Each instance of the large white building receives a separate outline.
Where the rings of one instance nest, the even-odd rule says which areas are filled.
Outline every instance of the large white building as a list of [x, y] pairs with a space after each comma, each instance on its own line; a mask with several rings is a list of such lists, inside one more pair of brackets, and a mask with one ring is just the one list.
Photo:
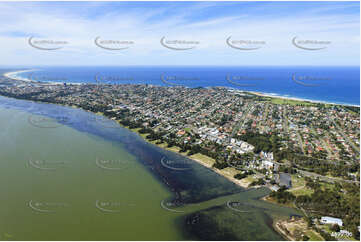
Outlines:
[[338, 218], [330, 217], [324, 216], [326, 217], [321, 217], [320, 222], [320, 223], [325, 224], [338, 224], [340, 226], [344, 225], [343, 224], [342, 220]]

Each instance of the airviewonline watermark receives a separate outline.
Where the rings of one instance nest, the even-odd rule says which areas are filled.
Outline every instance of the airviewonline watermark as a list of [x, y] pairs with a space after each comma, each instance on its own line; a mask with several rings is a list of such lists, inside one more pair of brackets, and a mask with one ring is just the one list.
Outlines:
[[[63, 202], [59, 202], [39, 201], [31, 200], [27, 202], [29, 208], [38, 213], [55, 213], [60, 211], [71, 206], [70, 203]], [[125, 210], [136, 206], [136, 204], [122, 201], [97, 200], [96, 200], [94, 203], [95, 208], [104, 213], [119, 213]], [[187, 209], [193, 206], [200, 206], [200, 204], [194, 204], [167, 202], [163, 199], [160, 203], [161, 208], [167, 211], [175, 213], [185, 213]], [[239, 213], [252, 213], [248, 210], [241, 210], [235, 207], [243, 205], [241, 202], [237, 202], [227, 201], [226, 206], [233, 211]]]
[[96, 200], [95, 203], [95, 207], [100, 211], [106, 213], [118, 213], [122, 211], [121, 209], [124, 208], [128, 209], [129, 207], [133, 207], [137, 205], [133, 203], [132, 203], [117, 201], [104, 201]]
[[319, 86], [326, 81], [330, 81], [332, 79], [328, 77], [317, 76], [303, 75], [301, 75], [294, 73], [291, 78], [293, 82], [297, 83], [296, 84], [308, 87], [315, 87]]
[[101, 40], [101, 37], [99, 36], [94, 39], [94, 41], [95, 45], [100, 48], [107, 50], [114, 51], [124, 50], [128, 49], [135, 44], [135, 42], [130, 40]]
[[[183, 203], [181, 202], [166, 202], [166, 200], [165, 199], [161, 201], [160, 206], [165, 210], [170, 212], [179, 213], [185, 213], [187, 209], [187, 208], [195, 206], [200, 206], [200, 204]], [[177, 209], [178, 208], [180, 209]]]
[[[28, 44], [32, 47], [41, 50], [52, 51], [59, 50], [70, 44], [69, 42], [64, 40], [57, 40], [42, 38], [37, 38], [36, 40], [34, 36], [30, 36], [28, 39]], [[267, 44], [266, 41], [262, 40], [232, 39], [232, 35], [226, 38], [226, 45], [234, 49], [245, 51], [250, 51], [259, 50]], [[94, 40], [94, 44], [98, 47], [105, 50], [116, 51], [125, 50], [135, 45], [135, 41], [131, 40], [125, 40], [103, 39], [98, 35]], [[180, 51], [190, 50], [194, 49], [199, 46], [201, 42], [196, 40], [191, 40], [177, 39], [167, 40], [164, 35], [160, 40], [160, 44], [164, 47], [171, 50]], [[292, 45], [300, 49], [311, 51], [314, 51], [326, 49], [332, 42], [328, 40], [323, 40], [307, 39], [301, 40], [298, 36], [294, 36], [291, 41]]]
[[111, 160], [101, 159], [97, 157], [95, 161], [96, 166], [104, 170], [113, 171], [119, 171], [124, 170], [130, 167], [133, 163], [130, 162], [125, 160]]
[[225, 78], [228, 83], [239, 86], [244, 87], [251, 86], [255, 86], [257, 85], [257, 81], [262, 81], [266, 80], [264, 78], [259, 76], [241, 75], [235, 75], [227, 74]]
[[227, 207], [233, 211], [237, 212], [238, 213], [249, 213], [252, 211], [242, 210], [241, 210], [235, 207], [242, 205], [242, 203], [241, 202], [237, 202], [227, 201], [226, 204]]
[[187, 160], [188, 159], [175, 160], [167, 159], [166, 157], [162, 157], [160, 161], [161, 165], [166, 168], [171, 170], [178, 171], [188, 171], [192, 169], [191, 164], [192, 164], [191, 161]]
[[131, 76], [126, 76], [112, 75], [96, 74], [94, 77], [96, 84], [101, 85], [107, 85], [114, 84], [112, 85], [122, 84], [128, 82], [135, 82], [135, 78]]
[[60, 40], [42, 39], [38, 40], [34, 39], [36, 37], [32, 36], [28, 38], [28, 44], [32, 47], [39, 50], [51, 51], [63, 49], [62, 48], [65, 46], [69, 44], [69, 42], [68, 41]]
[[295, 36], [292, 40], [292, 44], [296, 47], [300, 49], [311, 51], [316, 51], [326, 49], [331, 43], [331, 41], [312, 40], [299, 40], [297, 36]]
[[166, 38], [164, 35], [160, 40], [160, 44], [164, 47], [171, 50], [179, 51], [190, 50], [196, 48], [200, 43], [199, 41], [187, 40], [166, 40]]
[[28, 118], [28, 123], [29, 123], [33, 126], [39, 128], [57, 128], [67, 124], [70, 124], [70, 120], [69, 117], [61, 115], [59, 115], [55, 117], [48, 117], [44, 116], [30, 115]]
[[70, 82], [70, 79], [66, 77], [62, 76], [59, 76], [43, 75], [38, 74], [30, 73], [27, 75], [27, 79], [30, 81], [35, 82]]
[[192, 83], [200, 81], [200, 78], [198, 77], [191, 77], [176, 75], [169, 75], [161, 74], [160, 78], [163, 83], [168, 85], [175, 86], [183, 86], [187, 83], [194, 82]]
[[261, 48], [265, 45], [266, 45], [266, 41], [260, 40], [231, 40], [232, 36], [229, 36], [226, 40], [226, 44], [230, 47], [234, 49], [240, 50], [247, 51], [257, 50]]
[[[38, 201], [31, 200], [27, 202], [28, 207], [34, 211], [38, 213], [55, 213], [60, 211], [71, 206], [69, 203], [62, 202], [58, 202]], [[94, 204], [95, 205], [94, 207], [100, 211], [106, 213], [118, 213], [125, 209], [136, 206], [134, 203], [125, 202], [117, 201], [106, 201], [96, 200]]]
[[35, 201], [31, 200], [29, 201], [28, 202], [28, 206], [33, 210], [40, 213], [54, 213], [61, 209], [66, 208], [70, 206], [70, 204], [62, 202], [53, 202]]
[[52, 161], [37, 159], [38, 160], [30, 159], [29, 159], [28, 163], [30, 167], [36, 168], [36, 169], [48, 171], [54, 171], [60, 168], [60, 167], [64, 167], [68, 162], [62, 161]]
[[[126, 160], [103, 159], [96, 157], [95, 162], [94, 162], [97, 167], [103, 169], [103, 170], [114, 171], [119, 171], [124, 170], [129, 168], [129, 167], [134, 164]], [[48, 171], [54, 171], [60, 168], [64, 168], [66, 165], [70, 163], [71, 162], [65, 161], [52, 161], [41, 159], [29, 159], [28, 162], [28, 166], [39, 170]]]

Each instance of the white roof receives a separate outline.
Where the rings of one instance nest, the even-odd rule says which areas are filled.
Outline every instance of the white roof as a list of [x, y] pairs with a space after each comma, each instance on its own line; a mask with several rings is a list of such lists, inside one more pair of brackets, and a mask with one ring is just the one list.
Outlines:
[[324, 216], [325, 217], [321, 217], [321, 221], [322, 220], [329, 222], [340, 223], [342, 224], [342, 219], [332, 217]]

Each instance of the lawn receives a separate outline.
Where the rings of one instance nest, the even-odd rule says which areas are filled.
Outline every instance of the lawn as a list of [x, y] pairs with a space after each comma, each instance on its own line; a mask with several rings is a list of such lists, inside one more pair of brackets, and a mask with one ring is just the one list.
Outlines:
[[327, 188], [331, 190], [336, 186], [333, 184], [328, 183], [324, 182], [320, 182], [320, 183], [322, 190], [326, 190]]
[[315, 104], [310, 102], [295, 100], [288, 99], [276, 98], [271, 98], [271, 102], [274, 104], [282, 104], [295, 105], [299, 105], [314, 106]]
[[215, 163], [215, 160], [212, 158], [202, 154], [198, 153], [197, 153], [195, 154], [194, 154], [190, 156], [188, 156], [192, 159], [196, 159], [201, 161], [211, 166]]
[[296, 196], [303, 195], [311, 195], [313, 192], [313, 190], [309, 188], [307, 188], [305, 184], [306, 184], [305, 179], [302, 177], [298, 177], [298, 175], [291, 175], [292, 183], [292, 188], [287, 191], [291, 192], [291, 193]]
[[189, 128], [184, 128], [184, 132], [185, 131], [189, 133], [191, 129]]
[[308, 236], [310, 241], [324, 241], [324, 240], [321, 235], [320, 235], [315, 231], [312, 229], [307, 227], [307, 224], [304, 219], [298, 219], [300, 220], [293, 221], [287, 220], [289, 221], [284, 221], [284, 224], [286, 227], [291, 233], [294, 238], [300, 238], [302, 234]]
[[259, 179], [254, 178], [253, 175], [250, 175], [245, 178], [243, 180], [248, 183], [248, 182], [251, 183], [254, 181], [257, 181]]
[[312, 230], [308, 230], [304, 233], [311, 239], [308, 240], [313, 241], [324, 241], [324, 240], [321, 236], [317, 234], [313, 231]]

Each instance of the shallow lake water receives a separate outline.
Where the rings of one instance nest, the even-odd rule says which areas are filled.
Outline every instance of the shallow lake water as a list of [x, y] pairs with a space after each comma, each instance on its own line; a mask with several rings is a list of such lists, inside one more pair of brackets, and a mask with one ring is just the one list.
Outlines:
[[103, 117], [79, 109], [0, 97], [0, 194], [0, 240], [184, 240], [194, 238], [185, 231], [184, 222], [187, 215], [216, 206], [222, 206], [233, 213], [246, 210], [250, 213], [243, 218], [249, 221], [243, 225], [250, 228], [240, 232], [239, 238], [249, 239], [247, 232], [251, 230], [265, 240], [283, 239], [269, 226], [269, 216], [288, 216], [298, 211], [260, 201], [259, 198], [270, 192], [265, 188], [247, 190], [240, 188], [214, 172], [184, 157], [149, 144], [136, 134]]

